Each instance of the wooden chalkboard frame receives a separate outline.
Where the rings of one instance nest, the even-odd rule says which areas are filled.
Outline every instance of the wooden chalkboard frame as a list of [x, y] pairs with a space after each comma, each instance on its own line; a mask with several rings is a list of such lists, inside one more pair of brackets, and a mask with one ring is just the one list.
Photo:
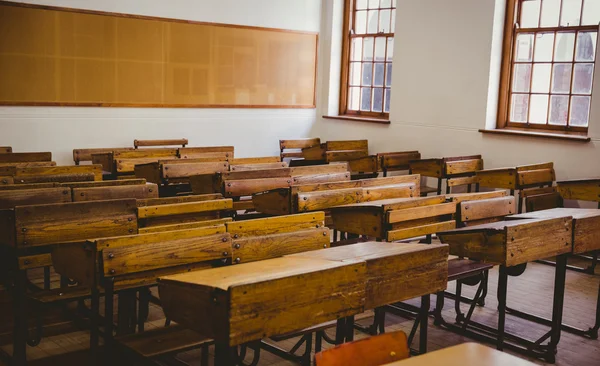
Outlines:
[[37, 4], [21, 3], [17, 3], [10, 1], [0, 0], [0, 6], [8, 6], [77, 13], [147, 20], [154, 20], [177, 23], [204, 25], [220, 27], [244, 29], [297, 34], [311, 35], [315, 35], [315, 43], [314, 82], [312, 88], [312, 104], [287, 104], [283, 105], [271, 104], [197, 104], [175, 103], [131, 103], [109, 102], [52, 102], [20, 101], [6, 101], [0, 100], [0, 106], [36, 106], [87, 107], [130, 107], [153, 108], [239, 108], [290, 109], [312, 109], [316, 108], [316, 96], [319, 40], [319, 33], [315, 32], [284, 29], [208, 22], [132, 14], [121, 13], [53, 6]]

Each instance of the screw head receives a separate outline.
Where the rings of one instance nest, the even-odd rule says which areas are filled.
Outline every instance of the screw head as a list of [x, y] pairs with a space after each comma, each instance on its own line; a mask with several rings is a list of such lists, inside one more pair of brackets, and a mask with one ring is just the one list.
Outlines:
[[226, 252], [225, 250], [222, 254], [223, 256], [227, 256], [228, 254], [227, 250]]
[[133, 233], [133, 229], [129, 229], [128, 231], [129, 233]]
[[223, 237], [222, 240], [222, 242], [226, 242], [229, 240], [225, 237]]
[[327, 236], [327, 232], [325, 230], [323, 233], [323, 236]]
[[309, 199], [307, 197], [303, 197], [303, 200], [307, 201], [305, 200]]
[[25, 260], [24, 263], [25, 265], [29, 265], [31, 263], [30, 260]]
[[22, 228], [22, 232], [27, 232], [27, 229], [26, 228]]
[[151, 188], [150, 187], [149, 192], [153, 192], [153, 189]]
[[241, 261], [241, 260], [239, 257], [235, 259], [236, 264], [237, 263], [240, 263]]
[[239, 249], [240, 248], [240, 244], [235, 244], [234, 247], [235, 249]]
[[111, 274], [115, 274], [116, 272], [114, 269], [110, 269], [109, 273]]
[[108, 256], [109, 259], [113, 259], [114, 257], [114, 253], [109, 253]]
[[84, 196], [84, 193], [82, 192], [81, 191], [80, 196]]
[[130, 216], [130, 218], [128, 218], [128, 221], [131, 222], [133, 220]]
[[327, 244], [325, 244], [324, 243], [323, 248], [327, 248]]
[[232, 237], [237, 238], [240, 236], [238, 234], [233, 234], [235, 235]]

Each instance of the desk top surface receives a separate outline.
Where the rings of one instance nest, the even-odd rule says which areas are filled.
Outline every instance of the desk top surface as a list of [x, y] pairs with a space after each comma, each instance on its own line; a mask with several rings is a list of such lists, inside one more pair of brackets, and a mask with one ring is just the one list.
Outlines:
[[382, 208], [384, 211], [417, 207], [425, 206], [444, 203], [446, 202], [446, 198], [443, 194], [439, 196], [418, 197], [412, 198], [395, 198], [350, 204], [333, 207], [331, 209], [332, 211], [356, 208]]
[[176, 282], [196, 286], [205, 286], [224, 289], [225, 290], [232, 286], [242, 285], [279, 279], [343, 266], [347, 263], [321, 259], [309, 258], [280, 257], [261, 261], [253, 262], [232, 266], [228, 266], [210, 269], [206, 269], [168, 276], [159, 277], [159, 281], [163, 282]]
[[444, 244], [416, 244], [377, 242], [364, 242], [345, 246], [334, 247], [312, 251], [293, 254], [286, 257], [303, 258], [308, 258], [330, 260], [336, 261], [361, 260], [367, 261], [373, 259], [406, 254], [431, 250], [447, 246]]
[[483, 365], [490, 366], [503, 366], [507, 365], [518, 366], [531, 366], [535, 365], [534, 363], [500, 351], [475, 343], [465, 343], [456, 346], [450, 347], [418, 356], [388, 364], [385, 366], [406, 366], [429, 365], [462, 366], [479, 366]]
[[533, 212], [525, 213], [514, 215], [507, 217], [507, 219], [549, 219], [561, 217], [566, 217], [571, 216], [574, 220], [586, 218], [596, 217], [600, 216], [600, 210], [598, 209], [565, 208], [552, 208], [554, 209], [542, 210]]

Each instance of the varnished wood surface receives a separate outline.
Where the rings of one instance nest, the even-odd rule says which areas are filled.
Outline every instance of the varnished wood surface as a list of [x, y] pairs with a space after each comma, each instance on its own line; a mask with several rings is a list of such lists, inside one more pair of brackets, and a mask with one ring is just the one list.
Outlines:
[[491, 263], [512, 266], [571, 252], [572, 248], [572, 217], [562, 217], [553, 219], [539, 220], [527, 219], [502, 221], [458, 229], [451, 231], [438, 232], [438, 236], [442, 242], [450, 245], [450, 254]]
[[52, 161], [52, 152], [18, 152], [16, 153], [8, 153], [0, 154], [0, 163], [12, 163], [31, 162], [48, 161]]
[[528, 361], [497, 350], [490, 347], [474, 343], [465, 343], [459, 345], [443, 349], [436, 351], [387, 364], [384, 366], [427, 366], [434, 365], [457, 366], [532, 366], [536, 364]]
[[156, 146], [167, 146], [182, 145], [184, 148], [188, 143], [188, 139], [183, 138], [181, 139], [165, 139], [145, 140], [141, 140], [135, 139], [133, 144], [135, 148], [141, 147]]
[[511, 216], [509, 219], [548, 219], [566, 217], [573, 217], [573, 253], [578, 254], [584, 253], [600, 249], [600, 209], [562, 208], [552, 208], [554, 209], [543, 210], [521, 214]]
[[563, 181], [557, 182], [557, 188], [560, 194], [564, 199], [583, 200], [587, 201], [600, 202], [600, 178], [596, 178], [594, 179], [587, 179]]
[[64, 187], [55, 187], [53, 188], [27, 189], [17, 190], [4, 190], [0, 191], [0, 209], [14, 208], [16, 206], [40, 204], [62, 203], [71, 202], [71, 189]]

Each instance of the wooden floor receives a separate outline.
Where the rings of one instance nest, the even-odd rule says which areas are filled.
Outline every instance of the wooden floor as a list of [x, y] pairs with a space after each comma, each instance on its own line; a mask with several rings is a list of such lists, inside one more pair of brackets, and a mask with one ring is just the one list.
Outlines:
[[[509, 279], [508, 306], [549, 317], [551, 312], [554, 268], [543, 264], [530, 263], [522, 276]], [[29, 365], [78, 365], [89, 364], [87, 353], [89, 334], [86, 330], [44, 338], [38, 347], [27, 347]], [[567, 287], [565, 299], [565, 322], [586, 329], [594, 323], [595, 305], [600, 278], [600, 267], [595, 276], [567, 271]], [[563, 332], [555, 365], [570, 366], [600, 365], [600, 340], [590, 340]], [[466, 342], [471, 340], [433, 326], [430, 322], [428, 347], [430, 351]], [[496, 267], [490, 274], [490, 293], [485, 307], [476, 309], [473, 319], [494, 324], [497, 316], [495, 292], [498, 272]], [[531, 338], [538, 338], [547, 328], [508, 315], [507, 320], [507, 330]], [[386, 323], [386, 331], [403, 330], [408, 333], [412, 324], [411, 320], [387, 314]], [[262, 351], [260, 365], [292, 365], [294, 364]], [[148, 328], [154, 326], [163, 326], [164, 320], [160, 308], [152, 306]], [[199, 364], [199, 351], [191, 351], [178, 355], [180, 360], [190, 364]], [[450, 300], [447, 300], [444, 314], [447, 321], [451, 321], [454, 314]], [[295, 339], [279, 342], [279, 346], [289, 349], [295, 343]], [[472, 295], [473, 290], [465, 285], [464, 295]], [[11, 344], [0, 347], [7, 352], [12, 352]], [[370, 323], [370, 317], [360, 321], [365, 324]], [[356, 332], [356, 338], [365, 337], [362, 333]], [[453, 290], [455, 284], [450, 284], [448, 288]], [[432, 309], [434, 304], [435, 297], [432, 297]], [[540, 365], [544, 362], [534, 361]], [[250, 350], [248, 358], [252, 355]]]

